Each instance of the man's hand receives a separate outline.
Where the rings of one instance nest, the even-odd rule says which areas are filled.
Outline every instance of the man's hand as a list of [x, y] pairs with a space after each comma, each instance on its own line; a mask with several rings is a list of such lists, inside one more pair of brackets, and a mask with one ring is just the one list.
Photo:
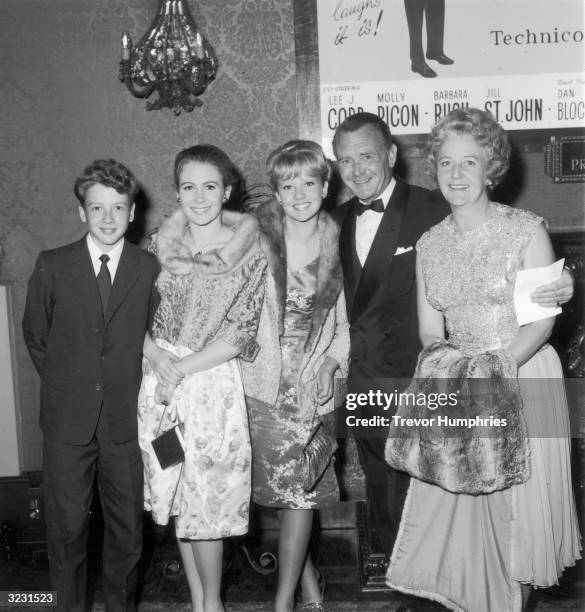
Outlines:
[[539, 287], [531, 294], [531, 300], [543, 307], [555, 307], [567, 302], [572, 298], [574, 291], [574, 278], [570, 271], [566, 268], [564, 268], [560, 279], [551, 283]]

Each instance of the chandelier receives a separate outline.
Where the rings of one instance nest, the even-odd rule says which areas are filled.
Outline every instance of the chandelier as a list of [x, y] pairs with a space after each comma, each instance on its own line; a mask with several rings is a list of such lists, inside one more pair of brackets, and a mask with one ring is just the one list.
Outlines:
[[218, 62], [212, 47], [198, 29], [184, 0], [161, 0], [158, 13], [150, 28], [134, 48], [129, 33], [124, 32], [121, 41], [121, 57], [119, 77], [133, 95], [139, 98], [147, 98], [156, 91], [157, 97], [146, 103], [147, 111], [170, 107], [177, 116], [184, 110], [188, 112], [203, 104], [198, 98], [215, 76]]

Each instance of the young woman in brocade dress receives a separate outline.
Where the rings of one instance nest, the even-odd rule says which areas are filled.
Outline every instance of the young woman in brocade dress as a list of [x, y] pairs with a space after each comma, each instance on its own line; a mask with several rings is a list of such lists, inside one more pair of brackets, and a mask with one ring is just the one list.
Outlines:
[[[157, 345], [175, 354], [174, 366], [185, 376], [177, 387], [161, 384], [146, 366], [139, 399], [139, 438], [145, 466], [145, 508], [152, 511], [154, 522], [164, 525], [174, 515], [176, 532], [195, 612], [219, 612], [224, 610], [220, 597], [223, 538], [247, 533], [251, 480], [251, 454], [247, 415], [238, 360], [252, 360], [259, 349], [255, 339], [264, 293], [266, 261], [260, 249], [258, 224], [252, 216], [224, 210], [236, 178], [232, 164], [226, 154], [212, 145], [198, 145], [182, 151], [176, 156], [174, 173], [179, 209], [163, 223], [154, 238], [154, 249], [163, 267], [156, 284], [162, 299], [154, 320], [152, 336]], [[151, 447], [152, 439], [173, 425], [176, 419], [184, 424], [185, 459], [183, 464], [162, 471]]]

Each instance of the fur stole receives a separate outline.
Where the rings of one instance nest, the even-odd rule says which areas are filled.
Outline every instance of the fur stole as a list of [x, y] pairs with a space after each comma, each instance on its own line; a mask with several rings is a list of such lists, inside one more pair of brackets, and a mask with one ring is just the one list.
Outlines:
[[[319, 241], [320, 239], [316, 297], [312, 315], [310, 328], [304, 350], [309, 349], [317, 339], [329, 311], [334, 308], [343, 286], [343, 278], [339, 252], [339, 229], [336, 223], [325, 211], [320, 211], [318, 219]], [[284, 326], [284, 316], [287, 285], [287, 262], [284, 230], [285, 216], [279, 203], [274, 198], [257, 207], [254, 212], [259, 223], [261, 235], [261, 246], [267, 260], [269, 269], [275, 283], [277, 303], [279, 336], [283, 334]]]
[[193, 256], [184, 239], [185, 233], [188, 229], [188, 221], [183, 211], [179, 209], [166, 219], [159, 229], [156, 236], [156, 252], [163, 269], [174, 275], [187, 275], [194, 271], [198, 276], [205, 277], [220, 276], [228, 274], [248, 261], [259, 250], [259, 230], [257, 221], [252, 215], [233, 211], [222, 210], [222, 219], [223, 223], [230, 226], [235, 234], [223, 247], [204, 253], [199, 253]]
[[[404, 471], [421, 480], [430, 482], [454, 493], [479, 494], [501, 490], [526, 481], [530, 474], [530, 454], [522, 400], [516, 375], [516, 363], [506, 351], [487, 352], [471, 357], [464, 357], [455, 347], [442, 340], [427, 347], [421, 351], [413, 381], [405, 393], [414, 395], [400, 404], [396, 415], [416, 420], [406, 427], [393, 420], [386, 445], [386, 461], [396, 469]], [[436, 402], [439, 393], [456, 398], [454, 405], [441, 405]]]

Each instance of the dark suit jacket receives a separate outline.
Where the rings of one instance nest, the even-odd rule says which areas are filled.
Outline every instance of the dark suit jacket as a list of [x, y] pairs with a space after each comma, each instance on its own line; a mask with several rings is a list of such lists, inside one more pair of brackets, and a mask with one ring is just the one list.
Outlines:
[[[413, 375], [421, 346], [418, 337], [415, 272], [415, 244], [423, 233], [446, 216], [449, 208], [440, 193], [413, 186], [397, 179], [396, 185], [377, 232], [363, 269], [358, 259], [355, 246], [356, 210], [357, 198], [353, 198], [333, 211], [333, 215], [341, 225], [340, 238], [340, 252], [344, 275], [345, 291], [350, 329], [350, 378], [409, 378]], [[409, 251], [395, 255], [398, 246]]]
[[73, 444], [87, 444], [94, 434], [101, 408], [112, 440], [118, 444], [137, 437], [137, 396], [141, 379], [141, 360], [144, 337], [158, 303], [158, 295], [153, 284], [160, 268], [154, 256], [125, 241], [104, 320], [96, 279], [86, 242], [84, 239], [60, 248], [41, 252], [29, 282], [23, 325], [24, 337], [32, 359], [41, 379], [41, 400], [40, 425], [46, 436], [58, 442]]

